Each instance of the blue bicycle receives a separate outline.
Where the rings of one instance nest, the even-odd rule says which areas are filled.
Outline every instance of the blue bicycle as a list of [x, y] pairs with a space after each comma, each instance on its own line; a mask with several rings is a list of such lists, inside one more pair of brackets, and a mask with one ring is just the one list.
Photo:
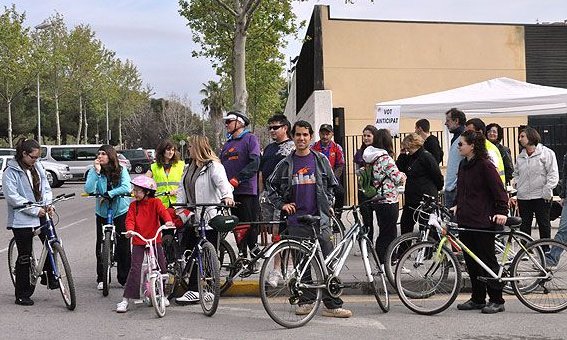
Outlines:
[[[76, 299], [74, 283], [71, 272], [71, 268], [62, 245], [61, 240], [57, 235], [55, 228], [55, 224], [49, 213], [45, 215], [46, 222], [34, 231], [34, 236], [45, 235], [41, 255], [38, 260], [34, 255], [32, 247], [30, 274], [30, 283], [32, 287], [35, 287], [38, 278], [46, 274], [43, 269], [46, 261], [49, 261], [52, 271], [51, 276], [58, 282], [60, 291], [66, 306], [69, 310], [74, 310], [76, 306]], [[76, 195], [73, 193], [60, 195], [53, 199], [51, 203], [43, 202], [29, 202], [23, 205], [14, 207], [14, 209], [20, 211], [37, 207], [42, 208], [46, 211], [56, 203], [70, 199]], [[8, 249], [8, 265], [11, 278], [15, 286], [15, 272], [16, 262], [18, 255], [15, 239], [11, 238]]]

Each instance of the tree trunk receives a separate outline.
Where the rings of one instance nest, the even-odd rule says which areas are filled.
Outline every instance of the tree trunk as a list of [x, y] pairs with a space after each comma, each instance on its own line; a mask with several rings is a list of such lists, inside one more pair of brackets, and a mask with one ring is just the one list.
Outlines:
[[55, 93], [55, 107], [56, 127], [56, 135], [57, 145], [61, 145], [61, 131], [60, 120], [59, 101], [59, 95], [57, 91]]
[[80, 140], [81, 134], [83, 121], [82, 123], [83, 114], [82, 111], [83, 110], [82, 99], [82, 95], [80, 95], [79, 100], [79, 122], [78, 126], [77, 139], [76, 143], [79, 144], [80, 144]]
[[245, 19], [238, 19], [236, 25], [237, 25], [233, 48], [233, 89], [234, 99], [233, 108], [246, 113], [248, 95], [247, 91], [245, 66], [246, 60], [246, 53], [245, 49], [246, 47], [247, 33], [245, 30]]
[[13, 135], [12, 122], [11, 103], [12, 100], [11, 97], [7, 97], [10, 98], [7, 100], [8, 118], [8, 131], [9, 147], [12, 148], [13, 148]]
[[88, 144], [88, 126], [87, 113], [86, 106], [83, 110], [84, 118], [84, 143], [87, 144]]
[[122, 139], [122, 125], [121, 114], [119, 114], [119, 144], [122, 149], [123, 144]]

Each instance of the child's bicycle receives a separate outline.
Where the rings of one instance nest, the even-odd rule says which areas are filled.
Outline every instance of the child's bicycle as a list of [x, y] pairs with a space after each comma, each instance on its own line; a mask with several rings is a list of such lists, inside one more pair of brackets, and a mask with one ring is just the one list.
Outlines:
[[[175, 203], [172, 207], [181, 207], [193, 210], [197, 208], [201, 208], [199, 223], [197, 224], [199, 239], [193, 250], [185, 250], [182, 256], [178, 259], [177, 264], [174, 268], [174, 287], [181, 286], [185, 291], [189, 289], [189, 279], [194, 269], [197, 270], [197, 276], [199, 299], [203, 312], [207, 316], [211, 316], [215, 314], [218, 306], [220, 295], [220, 268], [218, 256], [212, 243], [207, 240], [205, 230], [206, 230], [205, 215], [208, 207], [214, 207], [218, 209], [228, 209], [230, 207], [221, 203], [206, 203], [190, 205]], [[230, 228], [234, 228], [238, 220], [230, 217], [223, 222]], [[184, 237], [188, 237], [188, 233], [193, 232], [191, 226], [185, 228]]]
[[[103, 241], [101, 255], [101, 260], [103, 269], [102, 278], [103, 287], [102, 292], [103, 296], [107, 296], [109, 293], [111, 278], [111, 270], [116, 264], [114, 256], [117, 242], [116, 235], [116, 227], [114, 224], [114, 212], [112, 208], [113, 200], [117, 198], [128, 197], [128, 198], [133, 197], [129, 194], [124, 195], [117, 195], [111, 198], [104, 198], [108, 200], [108, 206], [106, 220], [106, 224], [102, 225], [103, 233]], [[81, 193], [81, 197], [91, 197], [100, 198], [104, 195], [98, 194]]]
[[[164, 225], [162, 225], [156, 232], [155, 236], [151, 239], [147, 239], [135, 231], [131, 231], [132, 235], [137, 237], [146, 242], [144, 261], [142, 267], [140, 286], [140, 292], [142, 297], [153, 306], [158, 317], [162, 317], [165, 316], [166, 310], [166, 301], [167, 297], [164, 291], [164, 280], [167, 280], [168, 276], [167, 274], [162, 274], [157, 258], [156, 249], [156, 241], [163, 229], [171, 229]], [[126, 231], [121, 234], [125, 235]]]
[[[76, 299], [74, 283], [69, 262], [67, 258], [60, 239], [57, 235], [55, 229], [55, 225], [49, 213], [45, 215], [46, 222], [34, 231], [34, 235], [39, 236], [41, 232], [46, 236], [43, 244], [41, 256], [37, 259], [34, 254], [32, 249], [30, 271], [30, 284], [34, 290], [37, 280], [42, 275], [48, 275], [43, 271], [45, 260], [50, 262], [52, 270], [51, 277], [55, 278], [67, 309], [74, 310], [76, 306]], [[74, 193], [58, 195], [50, 203], [42, 202], [35, 203], [29, 202], [23, 205], [14, 207], [14, 209], [20, 211], [36, 207], [42, 208], [47, 212], [49, 207], [59, 202], [70, 199], [76, 195]], [[8, 264], [10, 276], [14, 285], [16, 281], [15, 272], [16, 263], [18, 255], [15, 239], [11, 238], [8, 248]]]

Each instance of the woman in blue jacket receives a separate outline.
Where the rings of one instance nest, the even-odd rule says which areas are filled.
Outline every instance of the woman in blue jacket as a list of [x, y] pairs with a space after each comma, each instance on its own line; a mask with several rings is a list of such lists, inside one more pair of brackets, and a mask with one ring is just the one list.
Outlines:
[[[37, 207], [18, 211], [13, 208], [29, 202], [50, 202], [52, 198], [52, 193], [44, 170], [41, 164], [36, 161], [40, 155], [40, 144], [36, 141], [23, 138], [17, 142], [15, 158], [8, 161], [7, 167], [2, 176], [2, 185], [7, 205], [7, 228], [12, 230], [17, 246], [18, 256], [15, 267], [16, 284], [15, 289], [16, 304], [29, 306], [35, 304], [31, 297], [35, 288], [30, 283], [30, 258], [32, 250], [33, 230], [45, 222], [45, 216], [49, 212]], [[58, 282], [53, 279], [49, 281], [49, 289], [59, 289]], [[50, 263], [46, 261], [45, 271], [51, 273]], [[41, 283], [47, 285], [46, 278], [42, 276]], [[45, 236], [41, 233], [39, 237], [43, 240]]]
[[103, 270], [101, 252], [102, 254], [103, 234], [102, 226], [106, 224], [107, 215], [109, 204], [111, 204], [117, 240], [115, 255], [115, 260], [117, 263], [117, 276], [118, 282], [122, 285], [125, 285], [130, 268], [130, 247], [129, 240], [121, 233], [126, 231], [125, 226], [125, 220], [130, 201], [130, 198], [120, 196], [130, 194], [130, 177], [127, 170], [119, 164], [118, 157], [115, 149], [109, 145], [102, 145], [98, 151], [97, 157], [94, 162], [94, 168], [89, 171], [87, 177], [85, 185], [85, 191], [90, 194], [98, 194], [103, 196], [97, 199], [95, 213], [96, 219], [97, 235], [95, 251], [97, 263], [97, 289], [103, 290], [102, 276]]

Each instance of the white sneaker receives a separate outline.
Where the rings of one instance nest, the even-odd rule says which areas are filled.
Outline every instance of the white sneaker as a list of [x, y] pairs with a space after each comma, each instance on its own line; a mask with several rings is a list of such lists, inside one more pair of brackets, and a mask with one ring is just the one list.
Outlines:
[[98, 282], [97, 286], [97, 290], [103, 290], [103, 282]]
[[199, 300], [199, 293], [195, 291], [187, 291], [187, 292], [183, 294], [183, 296], [176, 298], [176, 302], [179, 303], [191, 303], [198, 302]]
[[276, 288], [278, 285], [280, 279], [283, 279], [283, 277], [280, 271], [276, 270], [273, 270], [269, 272], [267, 281], [271, 287]]
[[298, 306], [295, 311], [295, 314], [298, 315], [306, 315], [310, 313], [313, 309], [313, 304], [303, 304], [305, 305]]
[[128, 311], [128, 301], [121, 301], [121, 302], [117, 304], [116, 311], [118, 313], [124, 313]]
[[170, 302], [169, 299], [165, 298], [165, 307], [169, 307], [170, 306]]

